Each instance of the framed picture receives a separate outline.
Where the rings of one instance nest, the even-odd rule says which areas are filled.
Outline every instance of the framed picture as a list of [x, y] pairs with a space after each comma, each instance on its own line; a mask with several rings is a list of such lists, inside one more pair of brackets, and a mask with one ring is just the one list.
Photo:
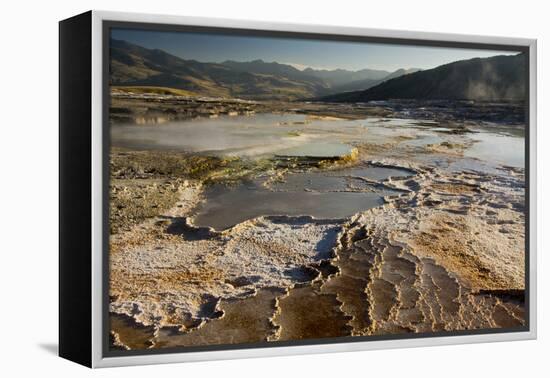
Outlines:
[[91, 367], [127, 365], [527, 339], [536, 338], [536, 143], [536, 40], [255, 22], [92, 11], [60, 22], [60, 356]]

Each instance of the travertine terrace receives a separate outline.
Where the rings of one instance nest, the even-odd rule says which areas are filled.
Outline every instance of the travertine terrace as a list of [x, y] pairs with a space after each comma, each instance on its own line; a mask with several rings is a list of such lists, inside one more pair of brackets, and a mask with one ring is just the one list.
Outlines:
[[[110, 238], [110, 301], [112, 348], [130, 349], [244, 343], [349, 336], [360, 336], [519, 327], [525, 324], [524, 304], [525, 274], [524, 237], [525, 181], [523, 168], [495, 164], [486, 169], [460, 168], [466, 153], [476, 142], [471, 130], [462, 124], [445, 129], [438, 125], [419, 125], [411, 131], [377, 140], [355, 144], [357, 155], [353, 160], [326, 162], [312, 166], [262, 163], [262, 168], [246, 168], [255, 177], [261, 177], [268, 190], [277, 190], [276, 183], [285, 182], [289, 175], [304, 172], [342, 172], [342, 192], [383, 193], [380, 205], [339, 218], [317, 219], [311, 216], [269, 215], [259, 216], [220, 230], [194, 225], [194, 217], [212, 180], [222, 182], [235, 173], [228, 162], [217, 162], [212, 169], [217, 174], [205, 175], [151, 173], [112, 181], [112, 197], [135, 195], [135, 180], [143, 180], [137, 196], [148, 197], [146, 189], [153, 184], [167, 193], [155, 203], [156, 214], [139, 216], [137, 221], [123, 223]], [[379, 178], [349, 175], [349, 167], [373, 167], [402, 170], [408, 174]], [[325, 189], [305, 187], [314, 194]], [[114, 154], [135, 152], [114, 150]]]

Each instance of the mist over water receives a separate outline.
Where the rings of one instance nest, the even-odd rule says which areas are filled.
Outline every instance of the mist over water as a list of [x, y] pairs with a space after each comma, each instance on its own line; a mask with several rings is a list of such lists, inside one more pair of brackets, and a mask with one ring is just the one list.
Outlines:
[[[267, 113], [250, 116], [224, 116], [212, 119], [206, 118], [158, 124], [135, 125], [129, 124], [116, 124], [111, 127], [111, 141], [113, 146], [147, 150], [169, 150], [221, 156], [262, 157], [292, 154], [299, 156], [310, 154], [335, 154], [348, 152], [351, 144], [372, 143], [380, 144], [391, 142], [393, 138], [410, 135], [415, 137], [401, 142], [411, 146], [419, 147], [444, 141], [446, 128], [435, 128], [417, 127], [418, 119], [384, 119], [372, 118], [361, 120], [335, 120], [327, 121], [311, 119], [299, 114], [277, 114]], [[524, 167], [524, 145], [523, 128], [513, 128], [496, 125], [474, 128], [475, 133], [467, 135], [475, 142], [463, 152], [465, 157], [478, 159], [491, 165], [501, 164], [519, 167]]]
[[111, 127], [111, 137], [113, 146], [137, 149], [159, 149], [219, 155], [247, 156], [252, 157], [278, 154], [286, 149], [294, 148], [311, 143], [346, 143], [354, 141], [362, 142], [369, 138], [367, 131], [366, 122], [359, 121], [338, 120], [334, 121], [308, 120], [306, 116], [294, 114], [259, 114], [254, 116], [228, 116], [211, 119], [207, 118], [161, 124], [140, 125], [116, 124]]

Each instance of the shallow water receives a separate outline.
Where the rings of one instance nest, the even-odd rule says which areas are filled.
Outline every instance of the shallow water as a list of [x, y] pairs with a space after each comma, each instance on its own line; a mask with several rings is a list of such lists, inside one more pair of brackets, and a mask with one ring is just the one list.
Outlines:
[[252, 116], [224, 116], [212, 119], [207, 118], [173, 122], [157, 125], [138, 125], [116, 124], [111, 127], [111, 141], [114, 146], [135, 149], [161, 149], [219, 155], [249, 156], [284, 155], [289, 153], [288, 149], [294, 148], [295, 154], [318, 153], [347, 153], [351, 147], [348, 143], [372, 140], [373, 136], [369, 134], [367, 125], [374, 121], [340, 120], [331, 121], [315, 120], [308, 120], [306, 116], [294, 114], [259, 114]]
[[362, 166], [358, 167], [324, 172], [317, 171], [294, 174], [287, 176], [284, 182], [277, 182], [271, 185], [271, 188], [276, 191], [298, 191], [302, 190], [315, 191], [341, 191], [350, 190], [350, 186], [356, 189], [363, 189], [371, 185], [366, 181], [364, 181], [359, 178], [366, 178], [370, 180], [384, 180], [390, 177], [400, 177], [412, 175], [412, 172], [403, 169], [380, 167]]
[[287, 148], [277, 151], [276, 155], [280, 156], [309, 157], [328, 158], [335, 157], [339, 157], [352, 154], [353, 147], [349, 145], [341, 143], [313, 142], [294, 147]]
[[218, 230], [223, 230], [246, 220], [269, 215], [287, 215], [291, 216], [308, 215], [318, 218], [342, 218], [350, 216], [360, 211], [381, 205], [383, 202], [380, 194], [372, 193], [337, 192], [270, 192], [250, 185], [229, 189], [217, 184], [206, 192], [207, 201], [201, 208], [194, 220], [195, 226], [208, 226]]
[[391, 190], [372, 189], [368, 192], [358, 192], [350, 191], [351, 187], [362, 190], [366, 189], [370, 185], [363, 181], [358, 180], [357, 177], [365, 177], [376, 180], [382, 180], [389, 177], [406, 176], [411, 175], [409, 171], [390, 168], [376, 167], [364, 167], [337, 171], [323, 172], [319, 171], [293, 174], [288, 176], [284, 182], [272, 184], [271, 188], [267, 188], [264, 184], [264, 179], [249, 181], [230, 187], [220, 184], [216, 184], [208, 188], [205, 193], [205, 200], [198, 208], [193, 221], [196, 226], [207, 226], [219, 230], [228, 228], [246, 220], [261, 216], [276, 215], [287, 215], [292, 216], [307, 215], [322, 219], [346, 218], [356, 213], [381, 205], [384, 196], [398, 193]]
[[[259, 114], [252, 116], [224, 116], [213, 119], [206, 118], [155, 125], [114, 125], [111, 129], [112, 145], [137, 149], [164, 149], [212, 155], [251, 158], [281, 156], [339, 156], [349, 154], [352, 148], [363, 143], [388, 146], [385, 150], [379, 151], [370, 158], [381, 159], [392, 154], [397, 144], [411, 155], [398, 157], [452, 171], [472, 170], [495, 173], [500, 165], [524, 167], [524, 138], [520, 128], [500, 125], [490, 125], [476, 128], [474, 133], [452, 135], [434, 122], [434, 127], [418, 124], [419, 120], [411, 119], [319, 120], [296, 114]], [[359, 177], [382, 180], [390, 176], [411, 175], [409, 171], [381, 167], [364, 166], [357, 168], [337, 171], [296, 173], [286, 177], [284, 183], [273, 183], [269, 189], [265, 187], [262, 180], [251, 181], [232, 187], [214, 185], [206, 190], [204, 202], [197, 208], [194, 223], [199, 226], [208, 226], [218, 229], [225, 229], [245, 220], [264, 215], [309, 215], [318, 218], [343, 218], [381, 204], [384, 196], [393, 193], [374, 189], [371, 184]], [[462, 156], [429, 152], [425, 147], [429, 144], [438, 144], [443, 142], [451, 142], [466, 146]]]
[[525, 163], [525, 137], [505, 131], [494, 132], [487, 128], [478, 130], [479, 132], [473, 135], [472, 138], [475, 142], [470, 148], [465, 151], [465, 156], [476, 158], [483, 161], [488, 161], [494, 164], [501, 164], [516, 167], [524, 167]]
[[[212, 119], [206, 118], [166, 123], [159, 125], [138, 125], [116, 124], [111, 127], [111, 141], [114, 146], [135, 149], [160, 149], [226, 156], [261, 157], [292, 154], [296, 156], [314, 155], [329, 156], [348, 153], [353, 145], [362, 143], [381, 144], [395, 141], [398, 137], [407, 137], [400, 142], [412, 148], [444, 142], [449, 136], [441, 132], [444, 128], [438, 127], [418, 126], [418, 119], [392, 119], [370, 118], [362, 120], [334, 120], [328, 121], [316, 119], [310, 120], [305, 115], [293, 114], [274, 114], [268, 113], [251, 116], [224, 116]], [[466, 140], [477, 141], [464, 152], [464, 156], [480, 160], [494, 166], [501, 164], [520, 167], [524, 166], [524, 141], [523, 128], [493, 124], [475, 129], [476, 133], [460, 136]]]

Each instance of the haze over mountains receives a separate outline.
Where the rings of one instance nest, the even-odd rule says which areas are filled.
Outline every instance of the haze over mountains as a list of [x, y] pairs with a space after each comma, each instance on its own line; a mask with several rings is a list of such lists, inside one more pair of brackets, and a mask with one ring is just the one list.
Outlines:
[[384, 81], [384, 80], [410, 72], [410, 70], [398, 70], [394, 72], [366, 69], [354, 71], [340, 69], [332, 70], [317, 70], [309, 68], [302, 71], [288, 64], [258, 60], [247, 62], [226, 61], [221, 63], [207, 63], [182, 59], [158, 49], [149, 49], [120, 40], [111, 39], [111, 48], [110, 77], [112, 85], [169, 87], [188, 91], [199, 95], [261, 99], [269, 99], [290, 100], [317, 97], [347, 91], [367, 89]]
[[365, 102], [375, 100], [404, 99], [482, 100], [525, 100], [525, 83], [526, 79], [525, 64], [525, 56], [521, 54], [509, 56], [504, 55], [485, 58], [477, 58], [450, 63], [435, 68], [401, 76], [365, 90], [338, 94], [322, 98], [323, 101], [336, 102]]

